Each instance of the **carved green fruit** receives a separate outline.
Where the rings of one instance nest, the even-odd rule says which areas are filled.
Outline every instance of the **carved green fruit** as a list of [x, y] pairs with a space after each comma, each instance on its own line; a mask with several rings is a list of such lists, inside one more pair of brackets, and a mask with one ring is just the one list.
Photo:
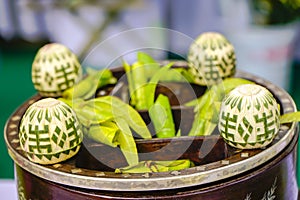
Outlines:
[[271, 143], [278, 131], [280, 126], [280, 113], [278, 104], [272, 94], [264, 87], [254, 84], [246, 84], [237, 87], [233, 90], [223, 99], [220, 111], [218, 127], [221, 135], [228, 144], [239, 149], [251, 149], [264, 147]]
[[52, 43], [46, 45], [39, 49], [34, 59], [32, 66], [32, 81], [36, 90], [44, 97], [57, 97], [61, 95], [63, 91], [71, 87], [76, 83], [82, 78], [82, 68], [75, 54], [71, 52], [71, 50], [61, 44], [56, 43]]
[[191, 45], [189, 51], [187, 61], [188, 59], [188, 64], [195, 83], [202, 85], [212, 85], [221, 82], [223, 78], [231, 77], [235, 74], [236, 68], [236, 58], [234, 48], [232, 44], [221, 34], [216, 32], [205, 32], [199, 36]]
[[23, 149], [30, 161], [42, 164], [54, 164], [68, 159], [75, 155], [80, 148], [83, 136], [79, 122], [74, 111], [66, 104], [54, 98], [45, 98], [34, 103], [28, 108], [22, 118], [19, 129], [19, 135], [21, 148]]

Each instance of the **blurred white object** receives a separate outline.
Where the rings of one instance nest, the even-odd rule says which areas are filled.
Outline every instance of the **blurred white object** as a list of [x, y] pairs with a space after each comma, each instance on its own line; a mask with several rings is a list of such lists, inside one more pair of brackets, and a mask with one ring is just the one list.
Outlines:
[[1, 36], [5, 38], [6, 39], [11, 39], [11, 38], [14, 34], [14, 27], [12, 25], [12, 20], [9, 15], [10, 13], [8, 11], [7, 5], [7, 1], [4, 0], [0, 0], [0, 32]]
[[38, 9], [34, 9], [30, 8], [30, 0], [0, 0], [0, 34], [4, 39], [9, 40], [16, 38], [21, 38], [33, 42], [41, 40], [46, 38], [46, 31], [44, 25], [44, 15], [42, 10]]
[[255, 25], [251, 23], [250, 9], [247, 1], [241, 0], [229, 0], [225, 1], [219, 0], [220, 3], [223, 22], [223, 29], [224, 33], [229, 40], [234, 45], [237, 59], [237, 69], [249, 72], [266, 79], [288, 91], [290, 82], [292, 43], [294, 40], [297, 30], [297, 23], [282, 25], [273, 25], [263, 26]]
[[15, 180], [5, 179], [1, 179], [0, 182], [0, 189], [1, 199], [6, 200], [16, 200], [18, 199], [17, 190], [17, 185]]
[[180, 0], [169, 0], [164, 11], [168, 12], [167, 21], [170, 29], [175, 30], [182, 34], [186, 35], [189, 39], [183, 37], [178, 34], [171, 35], [168, 39], [169, 39], [169, 48], [174, 51], [179, 51], [182, 55], [186, 55], [192, 42], [202, 33], [208, 31], [221, 31], [222, 29], [221, 22], [219, 16], [218, 4], [218, 0], [189, 0], [188, 2]]
[[[125, 32], [135, 28], [152, 27], [150, 26], [162, 27], [162, 15], [156, 1], [134, 1], [134, 3], [130, 4], [120, 11], [120, 16], [114, 21], [110, 23], [95, 42], [90, 50], [90, 53], [84, 57], [85, 62], [91, 65], [97, 66], [106, 67], [117, 58], [131, 52], [144, 48], [149, 48], [157, 45], [165, 49], [166, 45], [163, 42], [164, 35], [157, 31], [153, 32], [139, 31], [133, 31], [128, 34]], [[52, 9], [47, 11], [46, 22], [49, 32], [50, 39], [68, 46], [74, 53], [78, 54], [83, 51], [84, 46], [88, 43], [92, 36], [94, 30], [98, 28], [105, 20], [105, 10], [100, 7], [90, 6], [89, 5], [78, 8], [79, 15], [75, 16], [67, 10], [63, 9]], [[149, 46], [146, 44], [152, 44]]]
[[288, 90], [290, 82], [291, 60], [291, 56], [292, 42], [295, 36], [296, 32], [296, 28], [293, 24], [289, 26], [267, 27], [250, 27], [241, 31], [235, 32], [228, 32], [228, 38], [232, 43], [235, 47], [236, 54], [237, 58], [237, 68], [246, 71], [250, 72], [256, 75], [266, 79], [270, 81], [276, 85]]

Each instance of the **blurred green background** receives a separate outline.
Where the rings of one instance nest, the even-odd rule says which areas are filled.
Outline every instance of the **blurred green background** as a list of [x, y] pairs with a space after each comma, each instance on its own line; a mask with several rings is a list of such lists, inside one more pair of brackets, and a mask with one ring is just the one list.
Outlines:
[[[33, 95], [35, 91], [31, 82], [31, 66], [34, 55], [36, 50], [31, 46], [23, 47], [19, 44], [4, 44], [2, 39], [0, 58], [0, 71], [1, 97], [1, 105], [0, 126], [3, 131], [6, 121], [16, 108]], [[12, 161], [8, 155], [5, 142], [4, 141], [3, 134], [1, 134], [0, 143], [0, 153], [1, 157], [0, 168], [0, 178], [8, 178], [12, 179], [14, 176], [14, 170]], [[21, 47], [20, 49], [8, 47], [7, 45], [11, 45]]]
[[[300, 10], [290, 12], [288, 7], [281, 8], [277, 13], [289, 13], [284, 22], [285, 16], [277, 16], [275, 10], [264, 10], [267, 2], [267, 9], [272, 8], [271, 2], [275, 2], [276, 8], [280, 7], [280, 0], [272, 1], [264, 0], [262, 6], [259, 0], [252, 0], [255, 4], [254, 20], [241, 10], [245, 7], [244, 3], [250, 1], [241, 1], [227, 0], [225, 6], [224, 1], [212, 0], [190, 1], [189, 4], [181, 0], [165, 1], [136, 1], [132, 0], [122, 1], [117, 1], [113, 4], [109, 1], [83, 1], [79, 0], [73, 1], [59, 1], [55, 0], [48, 4], [41, 1], [29, 1], [22, 3], [18, 1], [0, 0], [0, 83], [1, 87], [0, 122], [0, 127], [3, 131], [6, 121], [16, 108], [36, 93], [31, 82], [31, 65], [38, 48], [49, 42], [60, 42], [72, 49], [75, 53], [83, 57], [96, 46], [111, 36], [130, 29], [148, 27], [166, 28], [186, 35], [190, 40], [195, 39], [202, 31], [219, 31], [229, 36], [232, 31], [241, 35], [248, 28], [248, 24], [255, 23], [260, 27], [257, 35], [262, 35], [261, 29], [268, 29], [268, 25], [273, 26], [279, 25], [279, 32], [283, 29], [285, 24], [298, 18]], [[284, 79], [284, 86], [294, 99], [300, 109], [300, 84], [299, 80], [300, 72], [300, 48], [299, 25], [297, 25], [298, 32], [293, 35], [291, 45], [287, 46], [272, 47], [270, 55], [271, 59], [280, 57], [281, 53], [286, 54], [288, 50], [288, 61], [281, 70], [269, 70], [269, 75], [286, 72], [289, 76]], [[188, 47], [178, 38], [166, 35], [150, 35], [134, 35], [120, 42], [115, 47], [110, 46], [103, 52], [95, 54], [98, 59], [96, 63], [110, 54], [117, 53], [122, 46], [130, 45], [140, 39], [145, 39], [154, 42], [165, 42], [164, 48], [171, 52], [175, 52], [184, 57]], [[0, 138], [0, 179], [14, 179], [13, 163], [7, 152], [3, 134]], [[161, 55], [161, 58], [177, 58], [175, 54]], [[265, 41], [256, 37], [257, 43], [264, 43]], [[281, 63], [275, 59], [275, 61], [269, 60], [270, 64]], [[250, 46], [254, 45], [255, 41], [251, 39]], [[269, 11], [271, 18], [265, 17]], [[274, 48], [278, 50], [284, 50], [274, 52]], [[300, 175], [298, 175], [298, 182], [300, 182]], [[297, 2], [300, 6], [299, 0], [293, 0]], [[232, 8], [236, 11], [242, 12], [232, 12]], [[260, 70], [254, 72], [260, 74]], [[271, 16], [275, 16], [274, 21]], [[282, 37], [276, 40], [284, 39]], [[298, 173], [300, 168], [298, 164]]]

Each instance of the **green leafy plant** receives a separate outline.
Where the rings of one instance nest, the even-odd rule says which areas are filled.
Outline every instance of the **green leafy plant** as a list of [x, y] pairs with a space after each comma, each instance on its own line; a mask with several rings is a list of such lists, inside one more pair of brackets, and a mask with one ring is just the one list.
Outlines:
[[88, 137], [98, 142], [114, 147], [119, 147], [126, 159], [129, 166], [138, 164], [138, 158], [137, 149], [131, 129], [135, 131], [141, 138], [148, 139], [152, 137], [144, 121], [136, 110], [116, 97], [112, 96], [105, 96], [101, 97], [97, 97], [89, 100], [77, 99], [72, 100], [61, 98], [59, 99], [71, 106], [77, 115], [81, 124], [83, 125], [84, 134]]
[[252, 13], [252, 19], [254, 24], [265, 25], [271, 25], [284, 24], [292, 22], [300, 18], [300, 0], [251, 0], [250, 3], [250, 9]]
[[193, 162], [189, 161], [191, 160], [184, 159], [186, 160], [165, 161], [142, 161], [140, 162], [136, 165], [123, 168], [119, 168], [114, 171], [117, 173], [146, 173], [159, 172], [176, 171], [180, 170], [194, 166]]
[[149, 113], [151, 120], [153, 123], [155, 128], [156, 136], [159, 138], [167, 138], [174, 137], [176, 132], [175, 130], [175, 126], [172, 114], [171, 107], [168, 97], [162, 94], [160, 94], [157, 98], [153, 106], [149, 109]]
[[218, 120], [218, 116], [220, 111], [220, 106], [221, 102], [225, 96], [227, 94], [233, 89], [240, 85], [254, 83], [250, 81], [240, 78], [227, 78], [221, 83], [214, 85], [210, 88], [199, 98], [190, 102], [186, 103], [186, 106], [195, 106], [195, 118], [188, 136], [200, 136], [211, 135], [214, 129], [216, 128]]

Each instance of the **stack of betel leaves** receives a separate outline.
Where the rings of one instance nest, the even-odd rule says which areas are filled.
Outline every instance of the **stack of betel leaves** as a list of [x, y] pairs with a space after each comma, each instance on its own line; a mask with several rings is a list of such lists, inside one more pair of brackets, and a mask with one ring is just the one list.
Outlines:
[[[116, 169], [115, 173], [131, 173], [160, 172], [185, 169], [195, 165], [189, 159], [157, 161], [153, 160], [140, 161], [133, 132], [141, 139], [181, 137], [181, 129], [176, 130], [172, 113], [172, 106], [168, 97], [163, 94], [156, 94], [157, 85], [162, 82], [182, 82], [204, 86], [207, 88], [203, 95], [179, 106], [194, 108], [194, 120], [189, 132], [183, 134], [191, 137], [202, 136], [210, 136], [218, 126], [220, 134], [228, 144], [236, 148], [245, 149], [259, 148], [264, 147], [272, 141], [276, 134], [280, 123], [288, 123], [299, 119], [299, 113], [291, 113], [280, 116], [279, 107], [271, 93], [265, 88], [245, 79], [235, 77], [236, 60], [233, 46], [223, 35], [213, 32], [208, 32], [200, 35], [191, 46], [187, 60], [188, 66], [184, 68], [173, 67], [174, 63], [170, 62], [165, 65], [155, 60], [149, 55], [143, 52], [137, 52], [137, 60], [132, 65], [123, 60], [123, 65], [127, 80], [128, 93], [130, 98], [128, 102], [116, 96], [110, 95], [98, 96], [96, 91], [109, 85], [117, 86], [119, 82], [110, 69], [95, 70], [87, 67], [87, 73], [83, 77], [81, 67], [75, 55], [67, 48], [59, 44], [48, 44], [39, 51], [34, 61], [32, 71], [32, 81], [44, 100], [48, 99], [46, 103], [37, 102], [25, 114], [20, 126], [21, 146], [31, 161], [43, 164], [51, 164], [69, 159], [77, 153], [82, 141], [82, 137], [86, 137], [92, 140], [115, 148], [119, 148], [126, 159], [128, 166]], [[151, 134], [145, 122], [138, 111], [147, 111], [155, 130], [155, 135]], [[242, 127], [253, 127], [254, 131], [246, 139], [241, 136]], [[254, 120], [259, 114], [265, 116], [264, 120], [272, 120], [263, 127]], [[264, 140], [258, 140], [257, 134], [270, 129], [274, 130], [271, 134], [267, 135]], [[41, 141], [51, 147], [46, 151], [40, 151]], [[70, 129], [73, 134], [68, 136]], [[39, 138], [43, 134], [43, 141]], [[36, 131], [31, 131], [34, 126]], [[61, 120], [65, 123], [57, 123]]]
[[[107, 76], [102, 76], [106, 73], [112, 73], [106, 69], [98, 71], [89, 69], [87, 77], [75, 85], [64, 92], [59, 100], [63, 101], [73, 108], [77, 115], [83, 127], [83, 131], [86, 136], [94, 140], [110, 146], [120, 148], [126, 159], [128, 167], [120, 169], [116, 169], [116, 172], [145, 172], [177, 170], [183, 169], [194, 165], [188, 160], [166, 161], [147, 161], [139, 162], [139, 159], [134, 137], [132, 131], [134, 131], [140, 138], [147, 139], [153, 138], [147, 126], [138, 111], [141, 110], [147, 110], [154, 125], [156, 134], [155, 137], [162, 138], [170, 138], [176, 136], [176, 132], [169, 99], [165, 95], [160, 94], [155, 99], [155, 91], [159, 81], [185, 81], [183, 69], [172, 69], [172, 63], [162, 66], [146, 53], [137, 52], [137, 60], [134, 64], [130, 65], [124, 61], [124, 69], [126, 74], [129, 90], [130, 102], [126, 103], [116, 96], [95, 96], [96, 90], [101, 87], [96, 88], [95, 85], [99, 85], [104, 86], [103, 82], [108, 81]], [[111, 77], [110, 83], [115, 82], [114, 77]], [[91, 88], [86, 85], [94, 86], [91, 93]]]

